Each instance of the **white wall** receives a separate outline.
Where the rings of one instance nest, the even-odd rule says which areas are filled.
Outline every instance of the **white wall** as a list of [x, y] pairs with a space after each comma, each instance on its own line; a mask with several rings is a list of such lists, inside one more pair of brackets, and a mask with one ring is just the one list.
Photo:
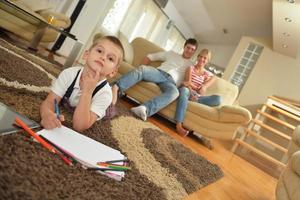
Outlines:
[[163, 10], [171, 20], [173, 20], [174, 23], [178, 28], [183, 35], [187, 38], [194, 38], [195, 36], [194, 34], [187, 24], [178, 12], [173, 3], [169, 0], [166, 6]]
[[264, 46], [263, 51], [256, 64], [238, 98], [239, 103], [244, 106], [251, 106], [255, 105], [262, 104], [267, 100], [267, 96], [273, 95], [277, 95], [285, 97], [296, 100], [300, 100], [299, 80], [300, 74], [300, 58], [298, 57], [297, 59], [286, 56], [273, 51], [271, 47], [271, 39], [267, 40], [263, 40], [255, 38], [243, 37], [240, 42], [233, 55], [225, 71], [223, 78], [229, 80], [231, 75], [249, 43], [251, 42], [259, 44]]
[[212, 53], [211, 63], [215, 64], [216, 65], [225, 69], [227, 66], [235, 50], [236, 46], [223, 45], [207, 44], [200, 43], [197, 51], [195, 54], [196, 57], [200, 51], [205, 48], [209, 49]]
[[[99, 20], [101, 19], [102, 15], [107, 8], [106, 7], [112, 2], [109, 0], [87, 0], [83, 8], [73, 26], [70, 32], [75, 35], [78, 39], [80, 41], [84, 44], [87, 42], [94, 30]], [[67, 56], [71, 50], [74, 44], [74, 40], [67, 38], [58, 52], [63, 55]], [[77, 2], [73, 4], [67, 12], [71, 12], [74, 8]]]

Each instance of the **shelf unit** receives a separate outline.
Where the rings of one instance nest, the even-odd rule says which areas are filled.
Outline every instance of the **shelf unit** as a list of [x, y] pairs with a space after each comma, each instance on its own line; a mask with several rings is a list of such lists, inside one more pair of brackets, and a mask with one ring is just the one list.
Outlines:
[[273, 163], [280, 168], [285, 167], [287, 162], [287, 152], [288, 146], [291, 140], [291, 136], [293, 131], [298, 124], [300, 124], [300, 108], [295, 106], [287, 101], [274, 96], [269, 96], [266, 102], [261, 109], [257, 111], [255, 118], [251, 120], [248, 126], [244, 128], [244, 131], [241, 137], [236, 139], [235, 143], [232, 149], [232, 152], [236, 152], [237, 148], [240, 147], [245, 152], [251, 151], [262, 158], [267, 160]]

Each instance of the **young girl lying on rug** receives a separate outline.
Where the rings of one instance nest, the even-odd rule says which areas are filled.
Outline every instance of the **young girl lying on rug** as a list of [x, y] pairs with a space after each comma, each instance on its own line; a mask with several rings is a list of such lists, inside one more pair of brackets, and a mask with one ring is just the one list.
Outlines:
[[107, 82], [106, 79], [114, 76], [117, 72], [119, 66], [123, 58], [124, 50], [122, 45], [118, 38], [111, 36], [105, 36], [95, 40], [90, 48], [84, 52], [83, 58], [86, 62], [84, 67], [79, 66], [66, 69], [62, 71], [52, 86], [50, 92], [47, 97], [42, 103], [40, 108], [41, 124], [45, 129], [52, 129], [61, 126], [61, 122], [64, 121], [64, 116], [55, 112], [55, 102], [66, 104], [72, 107], [75, 107], [73, 115], [73, 128], [78, 131], [82, 131], [92, 126], [95, 121], [104, 117], [106, 109], [108, 108], [112, 101], [112, 93], [111, 88]]

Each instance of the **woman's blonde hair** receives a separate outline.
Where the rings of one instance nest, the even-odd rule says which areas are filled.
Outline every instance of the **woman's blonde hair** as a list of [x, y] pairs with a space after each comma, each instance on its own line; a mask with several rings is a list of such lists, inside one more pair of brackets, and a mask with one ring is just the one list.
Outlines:
[[199, 53], [197, 57], [199, 57], [199, 56], [204, 54], [207, 55], [208, 61], [208, 63], [211, 59], [211, 51], [207, 49], [202, 49]]

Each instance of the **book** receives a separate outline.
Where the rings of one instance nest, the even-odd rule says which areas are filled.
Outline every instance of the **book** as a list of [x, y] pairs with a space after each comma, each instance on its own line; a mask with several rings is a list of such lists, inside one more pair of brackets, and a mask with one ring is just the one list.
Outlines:
[[[45, 138], [60, 149], [65, 153], [83, 165], [86, 169], [94, 169], [101, 168], [96, 164], [99, 162], [104, 162], [112, 160], [124, 160], [127, 158], [117, 150], [103, 144], [71, 129], [64, 126], [50, 130], [44, 129], [36, 133]], [[112, 178], [116, 180], [121, 180], [125, 175], [125, 171], [118, 171], [108, 170], [102, 171], [101, 169], [96, 171], [100, 173]], [[117, 164], [124, 164], [122, 161]]]

